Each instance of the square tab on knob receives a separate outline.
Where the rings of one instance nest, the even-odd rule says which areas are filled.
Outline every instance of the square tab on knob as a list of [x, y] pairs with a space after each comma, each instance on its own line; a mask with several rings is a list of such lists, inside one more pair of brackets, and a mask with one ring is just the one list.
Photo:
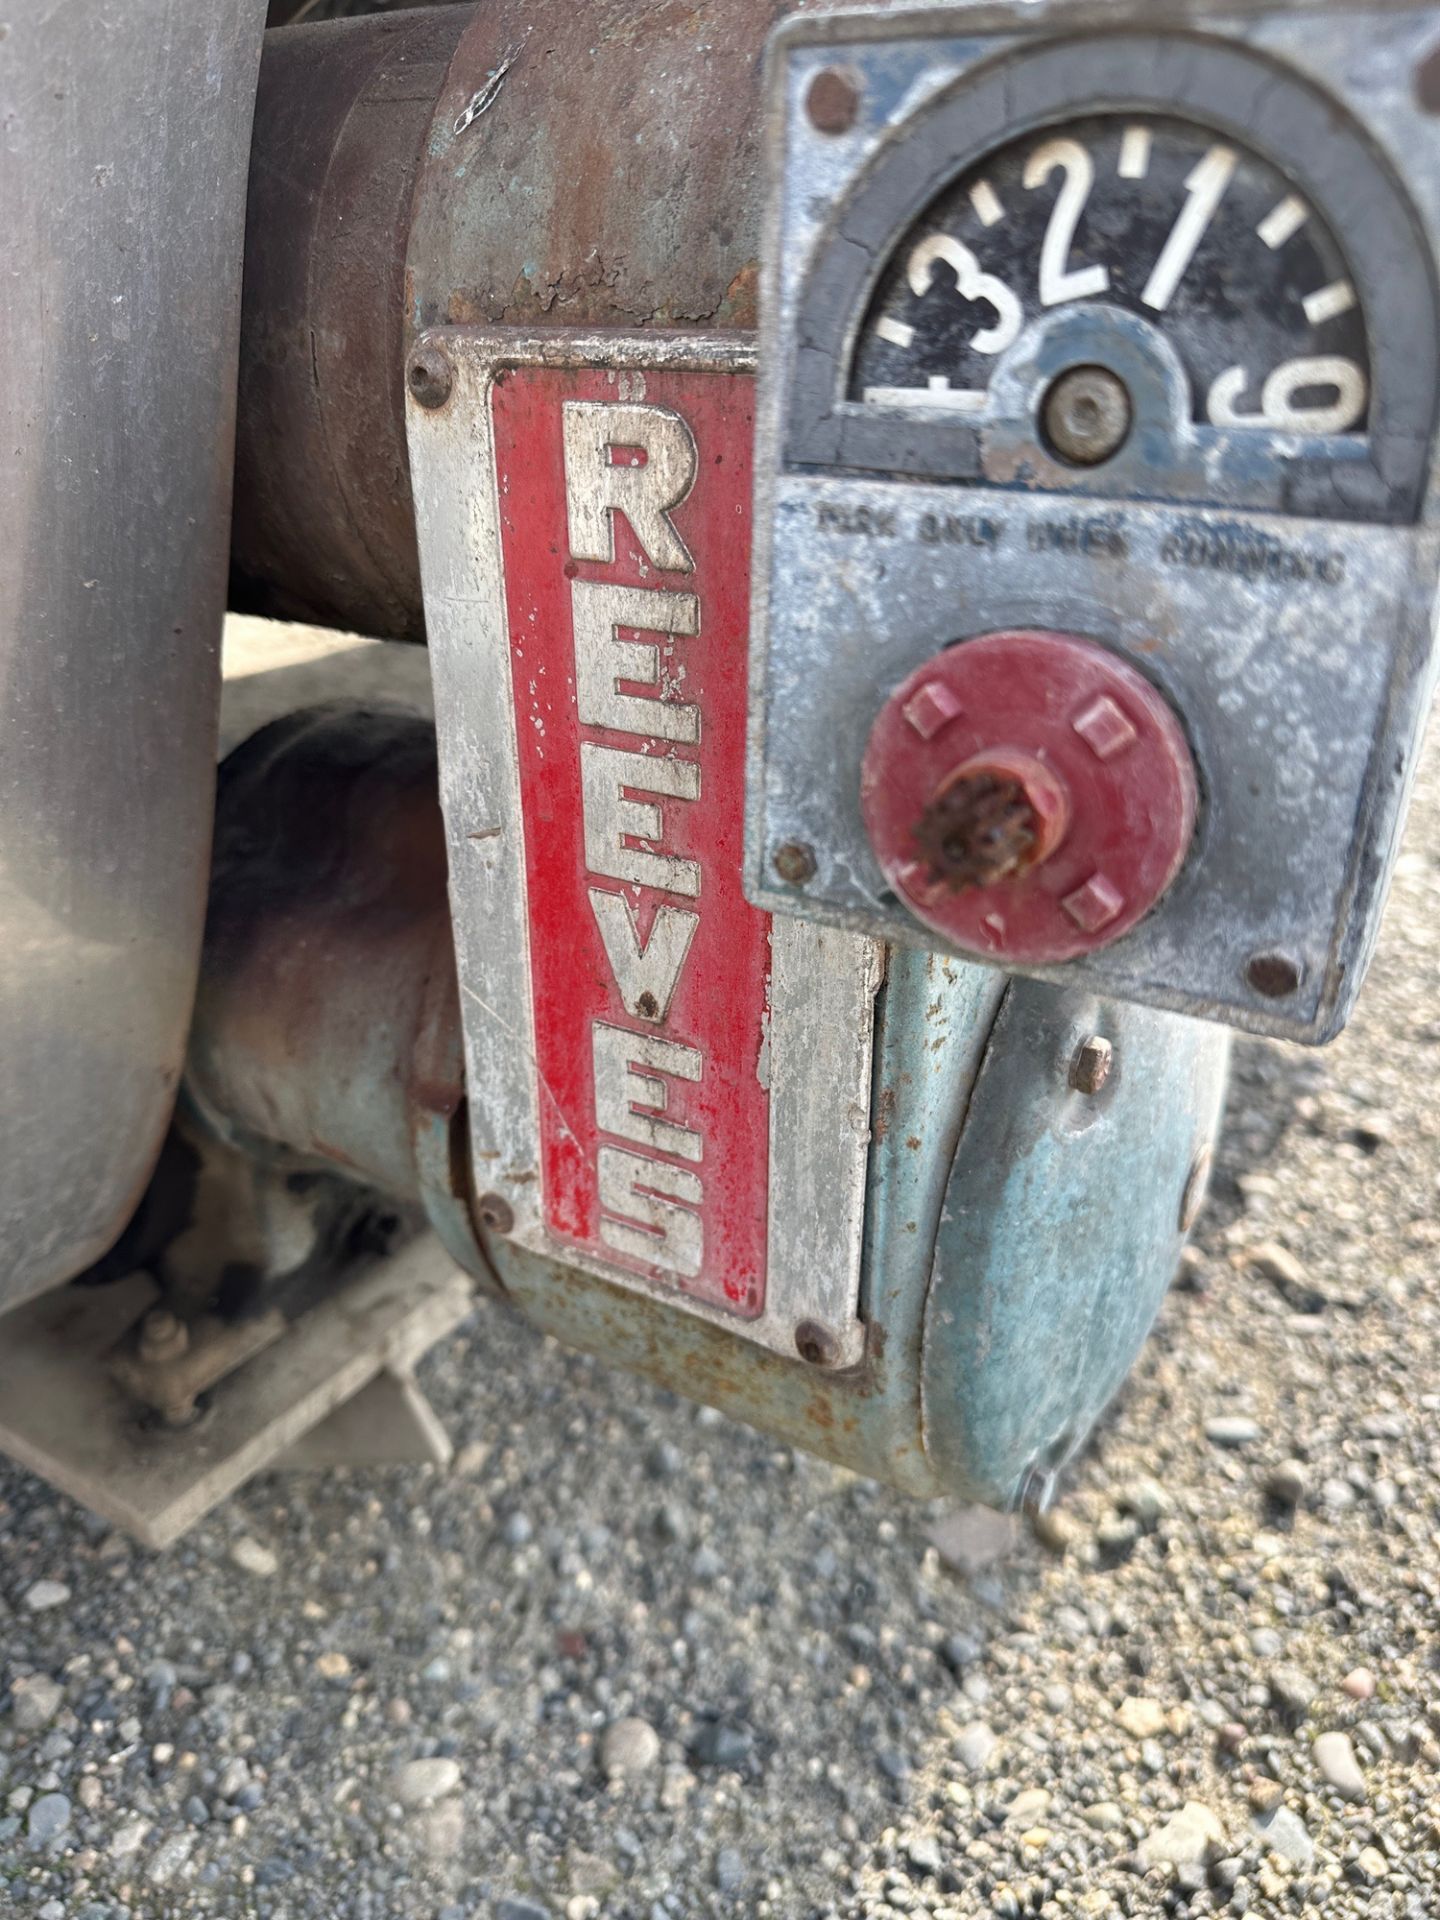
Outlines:
[[909, 725], [926, 741], [933, 739], [948, 723], [961, 713], [960, 701], [941, 680], [930, 680], [921, 685], [905, 704], [902, 710]]
[[1107, 761], [1131, 746], [1138, 737], [1137, 730], [1114, 700], [1102, 693], [1073, 722], [1073, 729], [1101, 761]]
[[1060, 902], [1063, 909], [1085, 933], [1095, 933], [1108, 924], [1122, 911], [1125, 903], [1122, 895], [1103, 874], [1096, 874]]

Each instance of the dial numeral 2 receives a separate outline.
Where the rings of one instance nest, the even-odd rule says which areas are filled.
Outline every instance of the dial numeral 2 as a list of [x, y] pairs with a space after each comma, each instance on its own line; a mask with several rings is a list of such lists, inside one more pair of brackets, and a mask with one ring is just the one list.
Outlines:
[[1102, 264], [1072, 270], [1067, 263], [1075, 232], [1093, 182], [1093, 165], [1087, 150], [1076, 140], [1060, 138], [1045, 142], [1028, 155], [1022, 181], [1027, 190], [1043, 185], [1058, 168], [1065, 176], [1042, 241], [1039, 266], [1039, 295], [1042, 305], [1051, 306], [1107, 291], [1109, 284], [1108, 269]]

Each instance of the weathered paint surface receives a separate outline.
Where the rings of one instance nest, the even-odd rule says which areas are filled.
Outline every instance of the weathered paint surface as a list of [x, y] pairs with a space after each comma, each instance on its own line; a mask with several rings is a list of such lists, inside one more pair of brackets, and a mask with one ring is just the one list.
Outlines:
[[604, 1260], [639, 1268], [749, 1318], [764, 1308], [770, 1131], [770, 917], [747, 904], [740, 887], [745, 735], [752, 382], [732, 376], [655, 371], [620, 382], [603, 369], [517, 369], [495, 382], [492, 404], [524, 845], [544, 1216], [551, 1232]]
[[711, 1314], [789, 1357], [803, 1328], [823, 1327], [834, 1366], [855, 1366], [864, 1352], [858, 1306], [877, 950], [867, 941], [753, 911], [740, 892], [753, 381], [745, 345], [714, 335], [543, 335], [439, 329], [420, 345], [454, 376], [443, 406], [411, 405], [410, 427], [435, 681], [477, 1184], [502, 1202], [508, 1239], [546, 1254], [567, 1247], [577, 1262], [700, 1315]]
[[[924, 1328], [923, 1397], [926, 1452], [979, 1496], [1001, 1505], [1045, 1497], [1061, 1465], [1077, 1451], [1132, 1365], [1171, 1281], [1184, 1240], [1180, 1220], [1189, 1175], [1215, 1135], [1223, 1105], [1229, 1036], [1211, 1025], [1027, 981], [1010, 982], [975, 1083], [937, 1234]], [[1102, 1092], [1088, 1097], [1070, 1088], [1065, 1071], [1082, 1041], [1093, 1034], [1111, 1040], [1114, 1064]]]

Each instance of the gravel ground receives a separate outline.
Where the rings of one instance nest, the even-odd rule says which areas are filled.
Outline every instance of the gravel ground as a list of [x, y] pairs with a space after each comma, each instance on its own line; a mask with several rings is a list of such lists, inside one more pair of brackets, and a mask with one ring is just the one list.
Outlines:
[[[1307, 1914], [1415, 1917], [1440, 1911], [1440, 1562], [1440, 1360], [1435, 1073], [1440, 1062], [1440, 765], [1431, 755], [1371, 983], [1354, 1027], [1327, 1053], [1242, 1042], [1215, 1199], [1135, 1375], [1038, 1534], [982, 1513], [922, 1508], [564, 1351], [485, 1309], [425, 1365], [424, 1384], [461, 1448], [453, 1469], [260, 1478], [167, 1555], [140, 1551], [12, 1466], [0, 1480], [0, 1911], [51, 1920], [214, 1914], [409, 1920], [689, 1920], [689, 1916]], [[303, 657], [263, 678], [273, 698], [314, 695]]]

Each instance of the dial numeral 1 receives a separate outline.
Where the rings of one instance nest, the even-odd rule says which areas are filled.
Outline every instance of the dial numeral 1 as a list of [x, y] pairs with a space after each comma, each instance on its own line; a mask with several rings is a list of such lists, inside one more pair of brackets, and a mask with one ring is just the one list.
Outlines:
[[1168, 307], [1233, 176], [1238, 161], [1235, 151], [1219, 144], [1211, 148], [1186, 178], [1187, 199], [1156, 261], [1140, 298], [1145, 304], [1160, 313]]

